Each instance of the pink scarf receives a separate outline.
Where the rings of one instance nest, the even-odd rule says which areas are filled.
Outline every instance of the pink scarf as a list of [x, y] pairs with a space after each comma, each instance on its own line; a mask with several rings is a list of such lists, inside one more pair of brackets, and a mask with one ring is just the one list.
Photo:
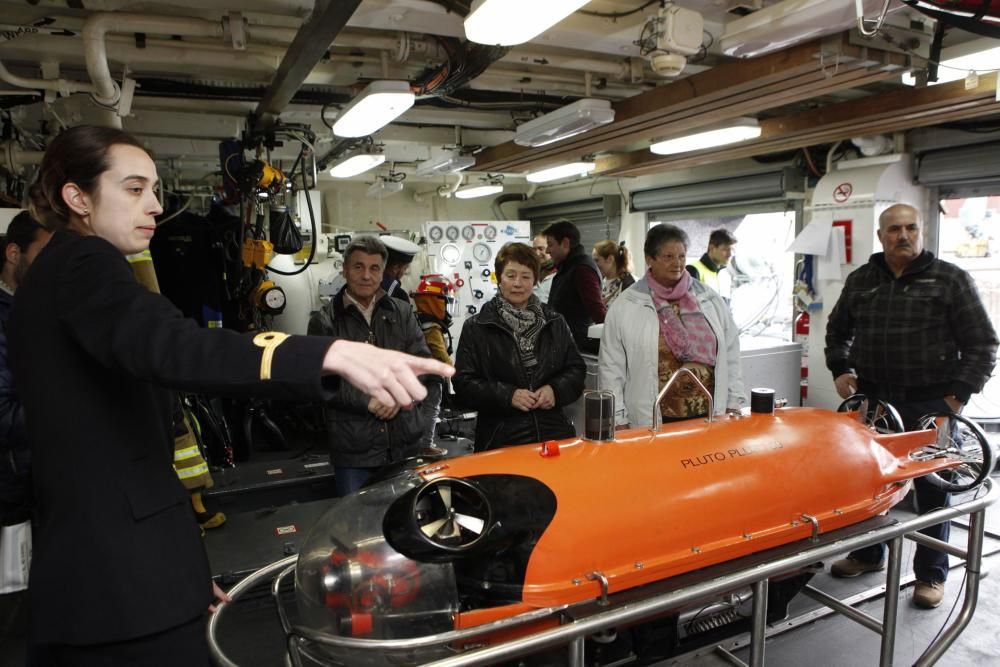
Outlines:
[[[695, 362], [714, 367], [717, 359], [718, 343], [715, 335], [700, 308], [691, 288], [694, 279], [685, 271], [677, 284], [672, 287], [667, 287], [659, 283], [653, 278], [651, 273], [647, 273], [647, 281], [658, 317], [661, 334], [674, 355], [681, 363]], [[679, 302], [679, 315], [675, 312], [671, 302]]]

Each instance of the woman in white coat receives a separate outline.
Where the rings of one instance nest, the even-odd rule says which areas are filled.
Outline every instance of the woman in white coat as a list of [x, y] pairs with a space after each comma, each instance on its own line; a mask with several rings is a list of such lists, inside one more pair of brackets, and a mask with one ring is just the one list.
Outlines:
[[[600, 387], [614, 392], [616, 404], [616, 427], [643, 427], [652, 423], [655, 397], [672, 374], [682, 367], [691, 370], [712, 394], [716, 414], [739, 410], [746, 401], [741, 373], [738, 330], [727, 307], [718, 294], [700, 282], [693, 280], [685, 269], [688, 238], [682, 230], [672, 225], [664, 224], [650, 228], [644, 244], [645, 260], [649, 268], [645, 276], [620, 295], [609, 309], [602, 336], [599, 360]], [[690, 378], [685, 376], [679, 379], [657, 407], [664, 421], [686, 419], [708, 414], [708, 401]]]

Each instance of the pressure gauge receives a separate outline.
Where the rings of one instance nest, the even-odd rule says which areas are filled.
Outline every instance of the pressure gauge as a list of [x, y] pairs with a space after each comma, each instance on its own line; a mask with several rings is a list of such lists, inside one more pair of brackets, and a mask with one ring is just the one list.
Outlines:
[[431, 242], [440, 242], [443, 236], [443, 231], [441, 227], [437, 225], [434, 225], [429, 228], [428, 233], [428, 237]]
[[461, 231], [462, 238], [467, 241], [471, 241], [475, 238], [476, 232], [472, 225], [466, 225]]
[[483, 231], [483, 235], [486, 240], [491, 241], [495, 240], [497, 236], [497, 232], [496, 228], [491, 225], [486, 227]]
[[489, 246], [482, 242], [474, 244], [472, 251], [474, 259], [479, 262], [482, 263], [488, 262], [491, 258], [492, 252]]
[[451, 225], [446, 228], [445, 233], [446, 238], [450, 241], [456, 241], [459, 237], [459, 231], [458, 227]]
[[286, 306], [286, 296], [282, 288], [276, 285], [273, 281], [264, 280], [256, 289], [252, 295], [253, 302], [262, 310], [269, 314], [280, 314]]
[[460, 261], [462, 253], [461, 249], [453, 243], [447, 243], [440, 248], [439, 255], [440, 259], [445, 263], [451, 265], [456, 265]]
[[276, 287], [267, 291], [264, 295], [264, 303], [267, 309], [273, 312], [281, 312], [284, 308], [286, 304], [286, 296], [281, 288]]

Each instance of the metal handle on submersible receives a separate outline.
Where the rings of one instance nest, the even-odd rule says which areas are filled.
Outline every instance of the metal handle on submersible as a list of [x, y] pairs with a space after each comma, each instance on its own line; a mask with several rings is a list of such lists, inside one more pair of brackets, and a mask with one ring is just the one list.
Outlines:
[[708, 412], [707, 421], [712, 424], [714, 417], [714, 400], [712, 395], [694, 373], [689, 368], [680, 368], [670, 377], [655, 399], [653, 406], [651, 431], [655, 433], [659, 431], [658, 409], [659, 403], [681, 374], [689, 375], [699, 389], [706, 397], [708, 401]]

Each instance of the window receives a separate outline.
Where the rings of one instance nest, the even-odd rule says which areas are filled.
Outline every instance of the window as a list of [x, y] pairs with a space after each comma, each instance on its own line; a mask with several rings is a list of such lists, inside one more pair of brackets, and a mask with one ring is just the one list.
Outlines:
[[[1000, 195], [960, 197], [946, 194], [940, 201], [941, 209], [938, 228], [938, 254], [941, 259], [951, 262], [968, 271], [974, 280], [994, 326], [1000, 321]], [[981, 394], [974, 396], [966, 410], [967, 415], [973, 418], [1000, 421], [1000, 376], [995, 372]]]
[[[698, 260], [707, 249], [709, 236], [712, 230], [724, 228], [732, 232], [738, 241], [727, 271], [731, 279], [730, 307], [741, 335], [774, 337], [786, 341], [792, 339], [792, 287], [794, 272], [794, 253], [784, 252], [794, 238], [796, 213], [793, 209], [737, 215], [720, 215], [673, 219], [668, 222], [682, 228], [689, 235], [688, 264]], [[668, 221], [651, 216], [650, 227]]]

